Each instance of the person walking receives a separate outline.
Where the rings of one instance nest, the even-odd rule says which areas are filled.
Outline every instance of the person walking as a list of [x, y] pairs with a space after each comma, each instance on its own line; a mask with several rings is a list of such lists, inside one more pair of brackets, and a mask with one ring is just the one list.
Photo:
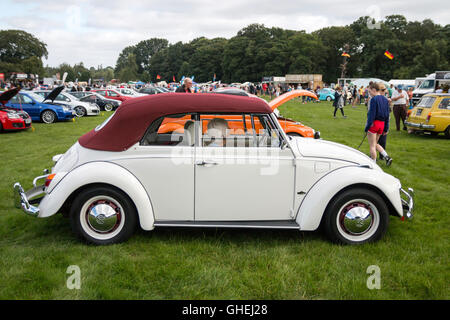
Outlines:
[[367, 114], [367, 120], [365, 128], [369, 144], [370, 152], [370, 156], [375, 163], [377, 156], [377, 151], [383, 156], [387, 166], [391, 165], [393, 159], [389, 156], [383, 147], [378, 143], [381, 136], [383, 135], [387, 135], [389, 130], [389, 111], [390, 111], [388, 99], [384, 96], [386, 88], [385, 88], [384, 84], [375, 82], [368, 87], [371, 95], [369, 110]]
[[343, 117], [346, 118], [347, 118], [344, 113], [343, 109], [344, 105], [344, 94], [345, 94], [339, 86], [336, 89], [335, 94], [335, 98], [333, 102], [334, 110], [334, 118], [336, 118], [336, 113], [339, 108], [341, 112]]
[[409, 97], [408, 99], [408, 94], [404, 91], [403, 91], [401, 87], [398, 87], [397, 90], [394, 90], [391, 99], [393, 103], [393, 113], [395, 118], [396, 126], [396, 130], [399, 131], [400, 129], [400, 119], [402, 122], [403, 126], [403, 130], [407, 130], [405, 123], [407, 113], [406, 106], [408, 103]]

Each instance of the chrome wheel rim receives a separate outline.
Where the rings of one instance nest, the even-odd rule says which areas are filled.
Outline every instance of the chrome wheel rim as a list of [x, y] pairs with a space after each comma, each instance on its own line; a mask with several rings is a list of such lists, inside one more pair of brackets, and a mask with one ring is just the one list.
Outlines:
[[337, 217], [337, 225], [339, 233], [348, 240], [355, 241], [363, 241], [369, 239], [376, 231], [380, 222], [379, 212], [375, 205], [370, 201], [363, 199], [356, 199], [347, 202], [339, 209]]
[[81, 107], [77, 107], [76, 106], [75, 111], [77, 117], [81, 117], [84, 116], [85, 113], [83, 108]]
[[105, 111], [112, 111], [113, 110], [113, 106], [110, 104], [106, 104], [105, 107]]
[[50, 111], [45, 111], [47, 112], [44, 112], [42, 117], [44, 122], [47, 123], [53, 123], [55, 118], [54, 114]]
[[105, 240], [112, 238], [118, 234], [122, 229], [125, 221], [124, 210], [118, 201], [111, 197], [107, 196], [97, 196], [86, 201], [81, 210], [80, 221], [83, 228], [86, 233], [96, 239]]

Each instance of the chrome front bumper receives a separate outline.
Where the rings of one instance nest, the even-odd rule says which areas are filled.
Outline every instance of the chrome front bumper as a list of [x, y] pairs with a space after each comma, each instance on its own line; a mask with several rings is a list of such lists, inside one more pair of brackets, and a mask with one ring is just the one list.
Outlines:
[[36, 198], [44, 193], [44, 185], [39, 186], [35, 186], [35, 187], [25, 192], [20, 183], [14, 183], [14, 201], [15, 207], [20, 208], [28, 215], [35, 216], [33, 217], [38, 217], [40, 210], [38, 207], [32, 204], [38, 204], [42, 198]]
[[414, 204], [414, 191], [412, 188], [408, 188], [408, 191], [404, 190], [405, 189], [400, 189], [401, 195], [401, 199], [403, 210], [403, 218], [405, 217], [410, 220], [413, 216]]

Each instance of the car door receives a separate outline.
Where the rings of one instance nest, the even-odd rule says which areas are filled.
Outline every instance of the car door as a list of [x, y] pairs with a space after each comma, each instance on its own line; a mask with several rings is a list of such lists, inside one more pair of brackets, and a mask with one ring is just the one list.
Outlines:
[[16, 96], [20, 97], [22, 109], [27, 112], [30, 116], [36, 118], [36, 117], [40, 117], [40, 113], [41, 109], [39, 105], [34, 102], [31, 98], [26, 95], [22, 94]]
[[[201, 138], [196, 149], [195, 168], [195, 221], [247, 221], [288, 220], [292, 219], [292, 215], [294, 195], [294, 155], [289, 148], [284, 147], [285, 139], [275, 122], [277, 120], [267, 115], [242, 115], [241, 120], [225, 115], [212, 115], [204, 114], [200, 116]], [[223, 131], [224, 123], [227, 129]], [[261, 124], [263, 129], [257, 129]], [[212, 120], [218, 118], [222, 120]]]
[[[138, 146], [134, 147], [130, 154], [126, 154], [128, 159], [116, 161], [128, 169], [140, 180], [150, 197], [156, 221], [194, 221], [194, 155], [195, 145], [193, 130], [192, 114], [177, 114], [163, 117], [154, 121], [150, 126]], [[189, 127], [186, 131], [184, 129], [186, 122]]]

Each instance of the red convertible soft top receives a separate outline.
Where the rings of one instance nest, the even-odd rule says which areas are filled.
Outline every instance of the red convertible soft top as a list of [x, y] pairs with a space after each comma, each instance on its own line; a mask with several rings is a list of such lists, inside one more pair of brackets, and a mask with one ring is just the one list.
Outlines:
[[165, 93], [130, 99], [126, 101], [117, 109], [116, 113], [106, 125], [98, 131], [92, 130], [81, 137], [79, 140], [80, 145], [87, 148], [106, 151], [124, 151], [140, 140], [151, 123], [162, 116], [181, 113], [204, 112], [222, 112], [269, 113], [273, 113], [267, 102], [259, 98], [244, 97], [221, 94], [207, 93], [192, 94], [186, 93]]

